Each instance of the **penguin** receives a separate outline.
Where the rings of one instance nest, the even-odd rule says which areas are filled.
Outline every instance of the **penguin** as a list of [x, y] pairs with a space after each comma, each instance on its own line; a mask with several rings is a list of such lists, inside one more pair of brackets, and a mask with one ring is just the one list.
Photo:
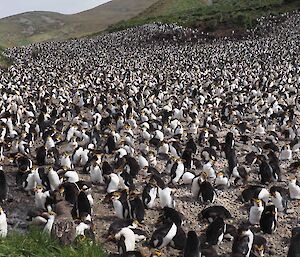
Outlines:
[[108, 179], [107, 183], [106, 192], [109, 194], [115, 192], [119, 190], [120, 180], [119, 176], [117, 174], [113, 173], [112, 173], [107, 176]]
[[0, 208], [0, 237], [5, 238], [7, 235], [8, 228], [6, 215], [1, 206]]
[[137, 220], [139, 223], [143, 223], [144, 222], [145, 210], [144, 205], [142, 201], [139, 196], [131, 193], [130, 196], [129, 200], [130, 210], [130, 217]]
[[7, 182], [6, 176], [3, 170], [2, 166], [0, 166], [0, 202], [2, 203], [7, 200], [8, 193], [9, 189]]
[[61, 181], [58, 174], [57, 173], [54, 169], [50, 167], [49, 169], [48, 167], [48, 173], [47, 175], [50, 187], [51, 192], [52, 191], [57, 190], [59, 186], [61, 183]]
[[158, 190], [155, 181], [151, 180], [150, 180], [144, 187], [143, 189], [142, 198], [143, 203], [146, 209], [152, 209], [155, 205], [155, 198], [156, 200]]
[[172, 193], [172, 189], [171, 189], [168, 187], [163, 188], [163, 189], [159, 187], [158, 189], [158, 193], [160, 201], [160, 204], [161, 208], [167, 207], [166, 206], [171, 208], [175, 208], [175, 202], [174, 197]]
[[71, 212], [72, 214], [73, 219], [78, 219], [82, 220], [82, 216], [83, 217], [86, 215], [91, 215], [92, 213], [92, 207], [88, 198], [85, 192], [81, 190], [78, 195], [77, 198], [77, 200]]
[[263, 237], [259, 235], [254, 235], [254, 239], [252, 247], [252, 249], [250, 257], [255, 257], [264, 256], [267, 246], [267, 240]]
[[270, 194], [268, 190], [262, 186], [260, 185], [251, 185], [242, 191], [241, 198], [241, 200], [244, 202], [249, 202], [253, 200], [251, 199], [258, 199], [263, 200], [266, 204], [268, 203]]
[[276, 231], [277, 225], [277, 208], [274, 206], [276, 205], [268, 205], [270, 206], [266, 206], [261, 216], [260, 223], [260, 227], [262, 232], [264, 233], [271, 234], [275, 231]]
[[76, 201], [77, 201], [77, 197], [79, 193], [80, 189], [78, 187], [75, 183], [67, 182], [63, 182], [65, 183], [60, 184], [58, 188], [59, 193], [64, 195], [65, 201], [69, 202], [71, 204], [75, 205]]
[[161, 216], [159, 216], [159, 221], [163, 223], [167, 222], [165, 221], [170, 221], [174, 222], [177, 226], [177, 227], [181, 227], [179, 226], [183, 225], [184, 217], [184, 215], [173, 208], [168, 207], [164, 207], [163, 210], [163, 212]]
[[130, 207], [128, 203], [128, 196], [126, 191], [124, 190], [121, 192], [117, 191], [112, 193], [112, 197], [111, 198], [115, 212], [117, 217], [122, 219], [125, 218], [129, 218], [130, 216]]
[[177, 231], [177, 227], [176, 224], [171, 221], [167, 221], [156, 229], [153, 233], [150, 240], [149, 244], [151, 247], [161, 249], [167, 246], [173, 239], [176, 235]]
[[123, 228], [115, 235], [115, 239], [118, 240], [118, 251], [121, 255], [122, 254], [129, 251], [134, 251], [135, 249], [135, 235], [133, 231], [130, 228], [126, 227], [124, 228]]
[[42, 146], [36, 149], [36, 161], [37, 165], [42, 166], [46, 164], [46, 160], [47, 152], [46, 148], [43, 146]]
[[300, 256], [300, 228], [298, 227], [296, 227], [292, 229], [292, 236], [290, 240], [289, 251], [288, 249], [287, 257], [296, 257]]
[[229, 180], [227, 176], [225, 176], [223, 172], [218, 172], [216, 176], [216, 178], [214, 182], [215, 187], [218, 189], [222, 189], [229, 188], [230, 184]]
[[199, 194], [198, 198], [199, 197], [201, 202], [207, 202], [214, 203], [215, 200], [217, 196], [217, 194], [214, 188], [210, 182], [208, 181], [202, 181], [199, 186], [200, 187]]
[[211, 206], [204, 209], [201, 212], [198, 216], [199, 220], [203, 219], [202, 218], [207, 220], [210, 222], [211, 222], [218, 217], [222, 218], [223, 219], [231, 219], [232, 217], [231, 213], [223, 206], [214, 205], [216, 206]]
[[277, 175], [273, 173], [273, 170], [271, 166], [267, 161], [265, 156], [261, 156], [260, 159], [259, 170], [259, 174], [261, 182], [261, 184], [268, 184], [273, 181], [277, 181], [278, 177]]
[[237, 254], [235, 255], [231, 255], [234, 256], [238, 256], [249, 257], [250, 255], [254, 239], [254, 237], [253, 233], [249, 228], [249, 226], [245, 224], [241, 224], [239, 228], [238, 229], [236, 237], [234, 239], [232, 246], [232, 254]]
[[219, 217], [218, 217], [214, 219], [213, 222], [209, 224], [206, 230], [206, 242], [210, 245], [219, 245], [222, 241], [224, 237], [224, 235], [226, 231], [226, 225], [223, 219]]
[[184, 249], [183, 256], [184, 257], [201, 257], [201, 248], [200, 241], [195, 231], [189, 231], [187, 235], [187, 237]]
[[34, 177], [35, 180], [37, 185], [41, 185], [44, 186], [45, 190], [50, 190], [50, 184], [49, 179], [47, 175], [47, 168], [42, 167], [38, 167], [33, 171]]
[[280, 161], [291, 161], [293, 157], [292, 154], [292, 150], [290, 149], [290, 145], [286, 145], [285, 147], [284, 145], [280, 153], [279, 158]]
[[261, 216], [263, 212], [264, 208], [262, 200], [258, 199], [253, 199], [252, 204], [253, 202], [253, 204], [250, 209], [249, 216], [249, 223], [252, 225], [258, 225], [260, 221]]
[[287, 207], [287, 194], [288, 196], [287, 190], [284, 189], [284, 188], [277, 186], [272, 186], [270, 189], [270, 194], [272, 203], [273, 203], [279, 212], [283, 212], [284, 210], [286, 213]]
[[294, 199], [299, 200], [300, 198], [300, 186], [298, 182], [296, 177], [294, 176], [293, 175], [288, 185], [289, 193], [291, 199]]
[[175, 186], [178, 183], [181, 178], [183, 174], [185, 169], [183, 161], [181, 159], [177, 159], [174, 163], [171, 169], [171, 181]]

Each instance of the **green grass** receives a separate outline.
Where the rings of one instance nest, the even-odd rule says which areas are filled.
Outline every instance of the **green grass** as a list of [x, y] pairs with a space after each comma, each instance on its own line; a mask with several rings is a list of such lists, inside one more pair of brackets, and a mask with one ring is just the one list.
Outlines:
[[300, 1], [296, 0], [216, 0], [209, 4], [204, 0], [161, 0], [138, 16], [131, 20], [119, 22], [108, 29], [109, 32], [153, 22], [174, 23], [185, 26], [207, 28], [212, 30], [217, 28], [221, 25], [225, 25], [231, 27], [236, 27], [249, 28], [254, 26], [258, 17], [271, 14], [276, 15], [283, 12], [300, 9]]
[[8, 237], [4, 239], [0, 239], [0, 257], [66, 257], [102, 257], [106, 256], [102, 249], [99, 245], [89, 243], [84, 241], [73, 246], [62, 246], [57, 242], [45, 234], [40, 231], [36, 229], [31, 228], [28, 234], [23, 235], [15, 232], [8, 235]]
[[5, 48], [0, 46], [0, 69], [4, 69], [5, 70], [9, 68], [9, 66], [13, 65], [12, 64], [12, 61], [4, 56], [3, 53], [3, 52], [5, 49]]

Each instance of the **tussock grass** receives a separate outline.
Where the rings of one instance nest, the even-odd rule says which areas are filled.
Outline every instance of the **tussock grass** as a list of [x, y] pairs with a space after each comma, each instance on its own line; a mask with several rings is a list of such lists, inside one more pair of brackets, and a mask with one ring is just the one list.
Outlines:
[[51, 238], [49, 236], [34, 228], [31, 228], [28, 233], [22, 234], [15, 232], [9, 233], [6, 239], [0, 238], [0, 257], [63, 257], [104, 257], [106, 256], [104, 252], [100, 246], [86, 241], [82, 241], [73, 246], [62, 246], [57, 242]]

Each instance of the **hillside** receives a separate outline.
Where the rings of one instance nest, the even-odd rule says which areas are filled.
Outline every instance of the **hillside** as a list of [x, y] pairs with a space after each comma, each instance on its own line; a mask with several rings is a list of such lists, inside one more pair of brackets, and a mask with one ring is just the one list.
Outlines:
[[124, 20], [132, 18], [149, 7], [158, 0], [114, 0], [110, 2], [87, 11], [71, 15], [66, 15], [50, 12], [30, 12], [8, 17], [0, 20], [0, 46], [8, 47], [28, 44], [34, 42], [38, 42], [48, 40], [61, 40], [88, 35], [105, 30], [108, 26]]
[[[113, 31], [123, 29], [134, 26], [152, 22], [175, 23], [180, 25], [199, 28], [205, 31], [222, 31], [227, 29], [231, 32], [233, 28], [248, 28], [256, 25], [256, 20], [258, 17], [265, 16], [272, 14], [276, 15], [281, 13], [300, 9], [300, 1], [296, 0], [220, 0], [160, 0], [136, 17], [125, 22], [121, 22], [110, 27], [109, 31]], [[224, 31], [220, 34], [224, 36]]]

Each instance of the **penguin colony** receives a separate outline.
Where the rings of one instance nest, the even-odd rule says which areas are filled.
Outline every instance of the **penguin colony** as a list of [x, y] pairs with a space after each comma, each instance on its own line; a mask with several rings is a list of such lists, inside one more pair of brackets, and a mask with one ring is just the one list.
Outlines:
[[27, 212], [26, 220], [19, 220], [20, 228], [35, 224], [65, 245], [74, 243], [78, 238], [101, 241], [112, 256], [182, 256], [186, 257], [215, 256], [249, 257], [260, 256], [299, 256], [300, 248], [299, 206], [300, 194], [299, 123], [300, 101], [300, 16], [298, 12], [277, 17], [260, 18], [258, 26], [244, 39], [207, 39], [201, 32], [172, 25], [152, 24], [102, 36], [62, 42], [50, 42], [7, 50], [6, 55], [16, 61], [12, 67], [0, 73], [0, 157], [2, 165], [0, 172], [0, 236], [5, 237], [15, 223], [16, 211]]

